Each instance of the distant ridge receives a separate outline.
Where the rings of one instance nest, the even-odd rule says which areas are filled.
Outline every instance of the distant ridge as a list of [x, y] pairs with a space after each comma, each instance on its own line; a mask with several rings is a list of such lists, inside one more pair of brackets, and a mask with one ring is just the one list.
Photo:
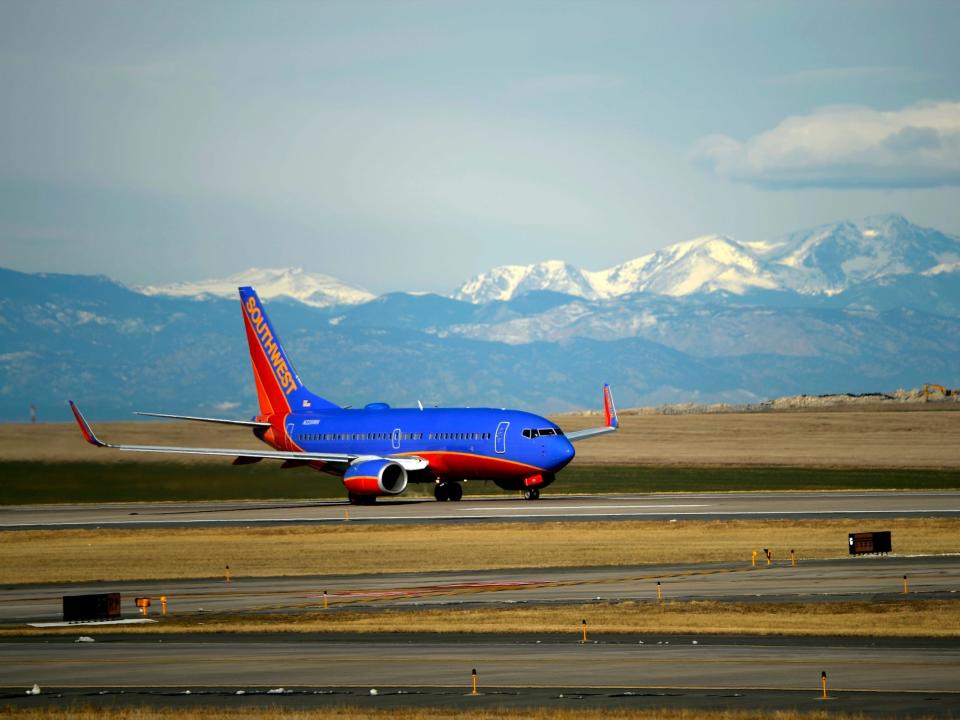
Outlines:
[[[510, 301], [526, 294], [545, 291], [588, 300], [612, 300], [640, 292], [677, 298], [715, 293], [743, 296], [761, 292], [832, 296], [863, 284], [873, 284], [898, 277], [960, 274], [960, 238], [934, 229], [919, 227], [898, 214], [873, 215], [856, 222], [845, 220], [793, 232], [773, 240], [739, 241], [725, 235], [711, 234], [670, 245], [656, 251], [599, 271], [584, 270], [562, 260], [549, 260], [528, 265], [500, 265], [465, 281], [449, 297], [473, 304]], [[363, 288], [353, 286], [328, 275], [294, 268], [249, 269], [226, 277], [132, 288], [143, 295], [196, 298], [211, 297], [233, 298], [239, 285], [253, 285], [266, 299], [285, 298], [318, 308], [366, 304], [377, 296]]]
[[889, 276], [957, 271], [960, 260], [960, 238], [913, 224], [898, 214], [870, 216], [858, 222], [842, 221], [795, 232], [772, 241], [739, 242], [725, 235], [709, 235], [670, 245], [658, 251], [597, 272], [581, 270], [568, 263], [553, 260], [525, 266], [511, 265], [496, 267], [465, 282], [453, 294], [454, 298], [473, 303], [510, 300], [530, 291], [553, 291], [589, 300], [603, 300], [639, 292], [679, 297], [704, 293], [723, 292], [741, 295], [757, 290], [832, 295], [858, 284]]
[[374, 300], [375, 295], [361, 288], [352, 286], [325, 274], [308, 272], [298, 266], [294, 268], [260, 269], [254, 268], [223, 278], [154, 286], [143, 286], [135, 289], [148, 296], [161, 295], [175, 297], [190, 297], [194, 298], [213, 297], [235, 298], [238, 286], [253, 285], [262, 297], [269, 299], [285, 297], [313, 307], [323, 308], [338, 305], [352, 305]]

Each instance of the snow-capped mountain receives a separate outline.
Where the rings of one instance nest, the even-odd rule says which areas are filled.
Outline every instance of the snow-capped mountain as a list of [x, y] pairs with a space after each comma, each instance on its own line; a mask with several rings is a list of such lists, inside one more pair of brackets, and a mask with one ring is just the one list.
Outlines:
[[238, 286], [253, 285], [261, 297], [268, 299], [283, 297], [294, 299], [307, 305], [320, 308], [329, 306], [358, 304], [372, 300], [375, 296], [364, 289], [348, 285], [328, 275], [307, 272], [300, 268], [258, 269], [253, 268], [224, 278], [178, 283], [162, 286], [147, 286], [136, 289], [143, 294], [201, 298], [207, 296], [235, 298]]
[[[368, 303], [323, 310], [296, 302], [283, 303], [274, 317], [304, 380], [341, 405], [377, 400], [410, 407], [419, 399], [450, 405], [511, 405], [548, 410], [595, 407], [598, 382], [610, 381], [622, 406], [691, 400], [753, 400], [798, 393], [867, 392], [932, 382], [960, 388], [960, 273], [945, 270], [931, 274], [888, 275], [833, 295], [700, 293], [682, 297], [643, 293], [590, 301], [553, 292], [528, 293], [509, 301], [476, 305], [434, 295], [388, 294]], [[256, 411], [256, 395], [236, 299], [147, 296], [103, 277], [21, 273], [0, 268], [0, 377], [16, 380], [0, 384], [0, 420], [22, 420], [33, 403], [43, 419], [71, 419], [63, 398], [74, 398], [96, 418], [126, 418], [135, 407], [190, 414], [221, 414], [227, 404], [233, 417], [248, 417]]]
[[774, 289], [778, 284], [777, 279], [751, 251], [731, 238], [721, 235], [709, 235], [669, 246], [657, 252], [597, 273], [589, 273], [599, 298], [608, 298], [641, 291], [673, 296], [682, 296], [700, 292], [726, 291], [741, 294], [751, 288]]
[[546, 290], [582, 297], [596, 298], [595, 288], [584, 272], [565, 262], [554, 260], [550, 260], [527, 266], [515, 265], [501, 266], [479, 275], [464, 283], [453, 295], [455, 299], [478, 303], [483, 303], [499, 300], [507, 300], [531, 291]]
[[800, 231], [772, 241], [740, 242], [724, 235], [709, 235], [673, 245], [605, 270], [584, 271], [557, 260], [528, 266], [503, 266], [474, 277], [455, 292], [453, 297], [475, 303], [509, 299], [533, 290], [551, 290], [590, 300], [608, 299], [640, 291], [677, 297], [720, 291], [740, 295], [752, 290], [787, 290], [808, 294], [836, 294], [854, 285], [887, 276], [931, 272], [949, 272], [960, 259], [960, 238], [912, 224], [900, 215], [872, 216], [858, 223], [845, 221]]
[[832, 293], [841, 291], [852, 285], [886, 276], [926, 272], [939, 265], [960, 261], [960, 240], [937, 231], [913, 225], [900, 215], [890, 214], [869, 217], [858, 223], [844, 221], [793, 233], [763, 248], [758, 255], [769, 262], [798, 270], [803, 286], [787, 286], [803, 292], [817, 291]]

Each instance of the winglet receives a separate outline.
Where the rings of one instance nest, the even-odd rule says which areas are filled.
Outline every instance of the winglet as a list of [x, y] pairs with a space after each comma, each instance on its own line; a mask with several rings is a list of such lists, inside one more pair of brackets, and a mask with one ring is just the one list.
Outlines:
[[74, 402], [70, 399], [69, 404], [71, 409], [79, 426], [84, 439], [89, 443], [98, 447], [104, 447], [107, 445], [100, 441], [96, 436]]
[[604, 384], [603, 389], [604, 413], [606, 427], [619, 428], [619, 422], [617, 414], [609, 384]]

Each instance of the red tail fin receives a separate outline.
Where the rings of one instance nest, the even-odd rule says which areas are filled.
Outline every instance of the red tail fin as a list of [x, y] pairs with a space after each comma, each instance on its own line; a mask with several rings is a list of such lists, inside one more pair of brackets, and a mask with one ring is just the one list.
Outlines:
[[259, 404], [263, 415], [281, 415], [292, 412], [308, 412], [313, 409], [330, 409], [338, 406], [312, 393], [306, 389], [286, 355], [256, 292], [250, 287], [239, 287], [244, 325], [251, 357]]

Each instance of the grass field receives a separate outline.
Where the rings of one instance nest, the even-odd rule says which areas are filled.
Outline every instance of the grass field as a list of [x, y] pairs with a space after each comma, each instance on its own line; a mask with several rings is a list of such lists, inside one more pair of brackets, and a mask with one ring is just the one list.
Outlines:
[[[623, 415], [620, 432], [577, 445], [577, 457], [547, 492], [580, 493], [817, 489], [960, 489], [960, 454], [950, 451], [960, 434], [960, 404], [955, 408], [921, 407], [898, 413], [858, 408], [847, 411], [737, 413], [708, 415]], [[165, 456], [110, 451], [84, 443], [74, 423], [0, 424], [0, 505], [29, 503], [292, 498], [343, 498], [345, 493], [339, 479], [306, 469], [282, 470], [273, 462], [233, 468], [225, 458]], [[201, 423], [140, 421], [94, 424], [104, 440], [129, 443], [207, 447], [264, 448], [246, 429]], [[567, 431], [597, 425], [598, 416], [570, 415], [555, 418]], [[464, 485], [467, 495], [501, 491], [491, 483], [475, 482]], [[430, 494], [432, 488], [412, 486], [409, 494]]]
[[[751, 549], [771, 548], [775, 559], [786, 562], [793, 548], [800, 560], [846, 556], [848, 531], [891, 530], [895, 550], [900, 554], [960, 552], [960, 518], [885, 518], [881, 520], [782, 520], [577, 522], [408, 525], [372, 525], [343, 522], [335, 525], [213, 528], [41, 530], [5, 532], [0, 543], [0, 584], [219, 577], [227, 564], [236, 577], [366, 574], [384, 572], [383, 548], [393, 548], [389, 563], [390, 572], [425, 572], [519, 568], [608, 566], [724, 562], [749, 562]], [[536, 547], [543, 552], [504, 552], [504, 548]], [[443, 547], [445, 552], [424, 551], [424, 547]]]
[[[236, 467], [226, 464], [162, 462], [75, 462], [43, 463], [23, 461], [0, 462], [0, 505], [97, 502], [187, 500], [346, 498], [341, 480], [306, 468], [282, 470], [274, 463]], [[873, 469], [762, 467], [733, 468], [727, 467], [652, 467], [573, 464], [559, 475], [557, 482], [544, 493], [632, 493], [761, 490], [904, 489], [960, 489], [960, 469]], [[463, 484], [465, 495], [497, 494], [504, 493], [491, 482], [476, 481]], [[432, 496], [432, 484], [412, 485], [406, 496]]]
[[[772, 412], [686, 415], [622, 414], [619, 432], [578, 444], [575, 465], [641, 465], [651, 467], [739, 467], [960, 468], [960, 455], [950, 451], [960, 433], [960, 403], [950, 403], [949, 409], [935, 404], [898, 412], [855, 408], [825, 412]], [[149, 454], [113, 452], [85, 444], [75, 423], [7, 424], [0, 424], [0, 461], [95, 462], [157, 462], [157, 457]], [[264, 448], [247, 429], [201, 423], [148, 421], [103, 423], [89, 417], [101, 439], [108, 442], [230, 448]], [[564, 430], [570, 431], [603, 424], [600, 416], [567, 415], [554, 418]], [[193, 458], [190, 462], [223, 465], [223, 458]]]
[[[574, 642], [582, 637], [582, 620], [587, 620], [589, 640], [603, 640], [605, 636], [675, 633], [680, 634], [725, 635], [888, 637], [956, 637], [960, 632], [960, 600], [919, 600], [906, 598], [888, 602], [752, 603], [707, 601], [590, 603], [586, 604], [474, 608], [356, 611], [336, 606], [293, 614], [222, 615], [214, 613], [169, 615], [156, 624], [146, 625], [84, 628], [84, 633], [94, 636], [98, 634], [267, 633], [514, 633], [568, 636]], [[39, 636], [76, 635], [77, 627], [35, 628], [20, 627], [0, 629], [0, 636]]]

